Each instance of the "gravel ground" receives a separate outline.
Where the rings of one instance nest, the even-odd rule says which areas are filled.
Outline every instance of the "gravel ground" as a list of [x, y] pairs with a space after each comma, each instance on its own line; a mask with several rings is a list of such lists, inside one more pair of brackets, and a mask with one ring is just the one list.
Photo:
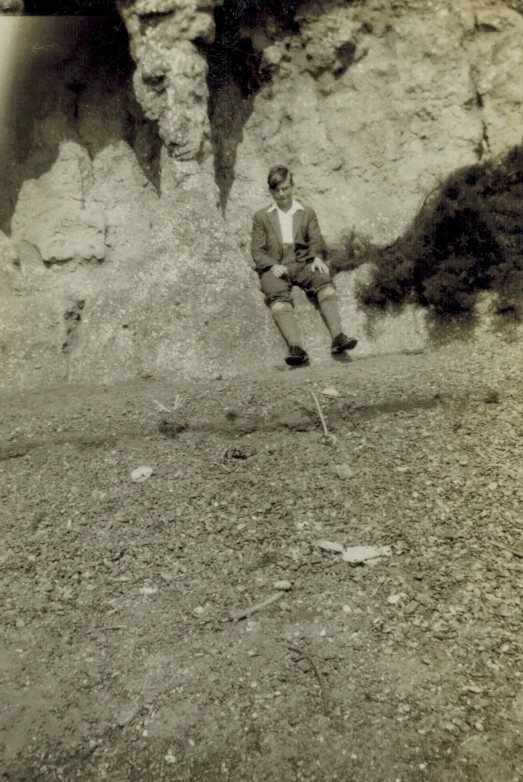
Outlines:
[[[523, 779], [523, 639], [521, 631], [523, 456], [522, 364], [520, 343], [493, 336], [480, 348], [457, 342], [423, 354], [370, 359], [226, 381], [189, 384], [153, 377], [117, 387], [56, 389], [0, 400], [0, 583], [2, 589], [0, 667], [0, 779], [31, 782], [56, 780], [292, 782], [304, 780], [353, 782], [515, 782]], [[357, 566], [319, 545], [320, 540], [347, 546], [391, 546], [391, 554]], [[238, 613], [275, 595], [281, 598], [241, 620]], [[317, 395], [329, 431], [325, 438], [311, 391]], [[144, 465], [153, 471], [144, 481], [132, 481], [131, 473]], [[288, 592], [274, 588], [278, 581], [291, 582]]]

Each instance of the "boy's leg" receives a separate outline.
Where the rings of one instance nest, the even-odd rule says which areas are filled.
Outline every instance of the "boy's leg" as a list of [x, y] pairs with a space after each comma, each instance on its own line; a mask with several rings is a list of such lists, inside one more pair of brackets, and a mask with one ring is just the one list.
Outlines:
[[278, 300], [273, 302], [270, 306], [271, 313], [274, 321], [288, 346], [295, 344], [300, 344], [300, 337], [296, 317], [291, 303]]
[[290, 345], [299, 341], [298, 329], [296, 320], [293, 309], [293, 303], [291, 295], [292, 289], [292, 283], [285, 277], [278, 277], [269, 269], [260, 275], [260, 287], [265, 296], [265, 303], [269, 308], [275, 322], [287, 344]]
[[289, 348], [289, 353], [285, 361], [292, 366], [298, 366], [308, 363], [308, 357], [306, 353], [300, 346], [301, 340], [291, 294], [292, 290], [292, 283], [289, 279], [277, 277], [269, 270], [260, 275], [260, 283], [262, 291], [265, 295], [265, 302], [271, 311], [273, 319]]
[[353, 349], [357, 343], [356, 338], [349, 338], [343, 333], [336, 290], [330, 275], [317, 271], [311, 272], [311, 264], [307, 262], [296, 277], [296, 282], [305, 289], [309, 296], [314, 297], [331, 335], [333, 355], [343, 354], [345, 350]]
[[326, 285], [317, 292], [317, 302], [326, 324], [333, 339], [339, 335], [342, 331], [341, 321], [336, 293], [333, 285]]

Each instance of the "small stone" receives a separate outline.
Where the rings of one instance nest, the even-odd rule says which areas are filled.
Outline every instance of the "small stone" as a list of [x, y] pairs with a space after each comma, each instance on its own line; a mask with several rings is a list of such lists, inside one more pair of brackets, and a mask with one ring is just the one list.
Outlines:
[[145, 595], [152, 595], [156, 593], [157, 592], [157, 588], [152, 586], [144, 586], [139, 589], [139, 593]]
[[290, 581], [286, 580], [281, 580], [274, 582], [273, 586], [275, 590], [286, 591], [290, 591], [292, 588], [292, 584]]
[[118, 726], [123, 728], [131, 722], [136, 714], [136, 709], [132, 707], [124, 709], [120, 712], [117, 718], [117, 722]]
[[134, 482], [143, 482], [147, 480], [151, 476], [153, 472], [152, 468], [148, 466], [140, 466], [131, 472], [131, 480]]
[[401, 599], [401, 594], [393, 594], [395, 595], [391, 595], [387, 598], [387, 602], [392, 605], [394, 605], [398, 603]]
[[487, 394], [484, 399], [485, 404], [495, 404], [499, 403], [499, 394], [498, 392], [494, 390], [490, 390]]
[[340, 479], [348, 479], [352, 478], [353, 474], [352, 470], [348, 464], [344, 463], [344, 464], [334, 466], [334, 471]]

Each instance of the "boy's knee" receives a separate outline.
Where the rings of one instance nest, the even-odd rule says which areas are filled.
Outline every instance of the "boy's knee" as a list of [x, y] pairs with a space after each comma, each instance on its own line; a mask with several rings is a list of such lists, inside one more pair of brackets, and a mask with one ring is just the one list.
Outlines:
[[287, 311], [292, 311], [293, 308], [291, 303], [287, 301], [277, 300], [272, 302], [269, 306], [272, 312], [275, 313]]
[[319, 290], [317, 294], [318, 303], [320, 303], [327, 299], [332, 297], [336, 295], [336, 291], [333, 285], [327, 285]]

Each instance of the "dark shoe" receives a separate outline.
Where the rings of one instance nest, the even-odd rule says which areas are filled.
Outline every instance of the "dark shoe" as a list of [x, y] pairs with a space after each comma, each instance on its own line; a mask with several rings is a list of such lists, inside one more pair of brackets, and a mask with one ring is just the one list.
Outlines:
[[332, 340], [331, 351], [332, 356], [339, 356], [343, 354], [345, 350], [351, 350], [355, 348], [357, 344], [357, 339], [347, 337], [344, 333], [340, 333]]
[[309, 364], [309, 357], [305, 350], [303, 350], [298, 344], [294, 344], [290, 346], [288, 354], [285, 359], [286, 364], [292, 367], [305, 366]]

